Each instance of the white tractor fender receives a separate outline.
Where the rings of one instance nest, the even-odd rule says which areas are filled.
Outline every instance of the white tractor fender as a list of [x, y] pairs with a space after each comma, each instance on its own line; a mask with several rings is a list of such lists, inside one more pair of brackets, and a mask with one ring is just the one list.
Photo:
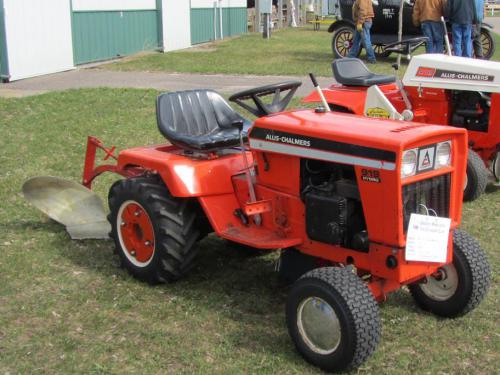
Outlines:
[[367, 93], [364, 110], [364, 115], [368, 117], [400, 120], [404, 119], [402, 115], [398, 112], [392, 104], [382, 92], [378, 86], [374, 85], [368, 88]]

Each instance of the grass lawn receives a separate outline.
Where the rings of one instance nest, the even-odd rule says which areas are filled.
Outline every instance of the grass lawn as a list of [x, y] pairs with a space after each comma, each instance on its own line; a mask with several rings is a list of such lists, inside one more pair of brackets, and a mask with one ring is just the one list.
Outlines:
[[[160, 142], [162, 138], [156, 129], [154, 107], [155, 91], [102, 89], [52, 93], [24, 99], [0, 99], [0, 162], [2, 166], [0, 173], [0, 276], [0, 374], [166, 374], [251, 374], [313, 374], [319, 371], [304, 362], [294, 349], [285, 327], [284, 307], [287, 289], [278, 282], [274, 269], [276, 254], [255, 258], [247, 258], [228, 248], [218, 239], [210, 237], [202, 242], [198, 265], [186, 279], [174, 284], [152, 287], [135, 280], [120, 269], [110, 241], [71, 241], [63, 229], [25, 202], [20, 191], [24, 180], [36, 175], [55, 175], [79, 181], [81, 175], [86, 135], [91, 134], [99, 137], [105, 142], [122, 148]], [[381, 307], [383, 326], [382, 340], [376, 353], [357, 373], [371, 374], [492, 374], [498, 371], [500, 354], [499, 266], [500, 191], [494, 188], [475, 203], [465, 205], [463, 227], [479, 239], [489, 256], [494, 278], [489, 295], [478, 309], [466, 316], [455, 320], [443, 320], [418, 310], [407, 291], [396, 292]], [[97, 179], [96, 190], [104, 198], [114, 176]]]
[[[264, 40], [260, 34], [250, 34], [228, 40], [211, 43], [195, 48], [166, 53], [155, 53], [139, 56], [126, 58], [122, 61], [116, 63], [102, 66], [106, 69], [129, 71], [159, 71], [184, 73], [274, 75], [287, 75], [306, 76], [310, 71], [319, 76], [331, 76], [331, 64], [333, 57], [331, 46], [332, 34], [328, 33], [324, 27], [320, 32], [307, 28], [293, 29], [289, 28], [273, 33], [271, 40]], [[379, 64], [369, 66], [374, 72], [394, 74], [391, 66], [396, 60], [396, 55], [392, 54], [389, 58], [379, 60]], [[500, 61], [500, 36], [495, 35], [498, 48], [493, 58]], [[402, 71], [406, 70], [406, 63], [403, 58]], [[364, 58], [364, 50], [360, 57]]]

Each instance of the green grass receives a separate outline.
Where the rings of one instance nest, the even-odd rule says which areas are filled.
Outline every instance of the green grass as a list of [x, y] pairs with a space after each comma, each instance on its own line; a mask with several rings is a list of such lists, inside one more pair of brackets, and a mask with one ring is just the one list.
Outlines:
[[[324, 29], [320, 31], [313, 31], [309, 28], [293, 29], [289, 28], [273, 33], [271, 40], [264, 40], [260, 34], [250, 34], [224, 41], [215, 42], [199, 47], [185, 50], [166, 53], [156, 53], [127, 58], [123, 61], [103, 66], [104, 69], [128, 71], [158, 71], [188, 73], [223, 74], [276, 75], [287, 75], [306, 76], [309, 72], [313, 72], [318, 76], [331, 76], [331, 64], [333, 57], [331, 46], [332, 35]], [[379, 60], [378, 64], [370, 65], [370, 69], [379, 73], [393, 73], [391, 66], [396, 60], [396, 55], [392, 54], [389, 58]], [[500, 46], [494, 55], [493, 60], [500, 60]], [[500, 45], [500, 36], [495, 35], [497, 45]], [[403, 58], [402, 72], [406, 69], [406, 62]], [[364, 58], [364, 50], [360, 57]]]
[[[110, 241], [71, 241], [61, 226], [51, 221], [25, 202], [20, 191], [24, 180], [36, 175], [55, 175], [79, 181], [81, 175], [86, 137], [89, 133], [99, 137], [107, 144], [114, 144], [121, 148], [161, 142], [162, 138], [156, 130], [154, 108], [155, 91], [97, 89], [52, 93], [24, 99], [0, 99], [0, 199], [2, 203], [0, 211], [0, 374], [166, 374], [251, 374], [312, 374], [320, 372], [304, 362], [296, 352], [286, 330], [284, 319], [284, 304], [288, 289], [280, 284], [274, 271], [275, 254], [256, 258], [247, 258], [229, 249], [218, 239], [211, 237], [202, 242], [198, 266], [183, 280], [174, 284], [152, 287], [135, 280], [120, 269]], [[365, 374], [492, 374], [498, 371], [500, 347], [498, 269], [500, 265], [498, 242], [500, 191], [493, 188], [475, 203], [465, 205], [463, 227], [479, 239], [489, 256], [494, 278], [487, 298], [477, 310], [460, 319], [444, 320], [418, 310], [407, 291], [396, 292], [381, 307], [383, 326], [382, 340], [376, 354], [357, 372]], [[109, 175], [97, 180], [96, 189], [103, 198], [115, 177]]]

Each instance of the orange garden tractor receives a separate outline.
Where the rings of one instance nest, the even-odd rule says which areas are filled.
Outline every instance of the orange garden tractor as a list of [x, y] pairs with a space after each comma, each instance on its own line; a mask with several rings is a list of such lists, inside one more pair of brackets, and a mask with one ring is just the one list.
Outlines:
[[[500, 181], [500, 63], [438, 54], [426, 54], [413, 57], [401, 82], [394, 76], [373, 74], [359, 59], [337, 59], [332, 63], [334, 77], [337, 83], [322, 91], [332, 110], [342, 112], [380, 118], [391, 118], [433, 124], [445, 125], [467, 129], [469, 149], [464, 196], [464, 200], [469, 201], [476, 199], [484, 192], [488, 181], [488, 166], [496, 179]], [[319, 102], [321, 98], [317, 92], [313, 92], [303, 102]], [[411, 46], [405, 46], [409, 52]]]
[[[467, 134], [464, 129], [408, 123], [327, 112], [324, 108], [284, 111], [301, 82], [287, 82], [248, 90], [229, 98], [258, 117], [253, 124], [238, 114], [216, 91], [204, 90], [164, 93], [157, 98], [157, 117], [159, 129], [170, 143], [122, 150], [116, 157], [116, 164], [94, 166], [97, 149], [101, 149], [114, 158], [113, 150], [105, 147], [95, 138], [89, 137], [83, 183], [89, 190], [95, 177], [107, 171], [124, 176], [109, 189], [111, 235], [123, 266], [135, 277], [151, 283], [171, 282], [180, 278], [192, 267], [197, 251], [197, 242], [211, 232], [228, 241], [260, 250], [281, 250], [279, 273], [293, 283], [286, 302], [286, 321], [290, 335], [297, 349], [306, 360], [326, 371], [337, 371], [358, 367], [373, 353], [380, 339], [381, 325], [377, 301], [384, 301], [389, 293], [407, 285], [418, 305], [440, 316], [456, 317], [474, 310], [485, 296], [490, 283], [490, 268], [485, 255], [476, 240], [458, 228], [461, 219], [463, 186], [466, 168]], [[25, 194], [33, 199], [37, 195], [33, 180], [25, 186]]]

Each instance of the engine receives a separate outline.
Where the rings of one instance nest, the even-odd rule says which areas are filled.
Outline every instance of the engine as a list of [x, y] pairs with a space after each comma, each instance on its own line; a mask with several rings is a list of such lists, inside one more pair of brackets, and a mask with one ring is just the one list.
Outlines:
[[359, 191], [353, 166], [339, 164], [309, 159], [301, 159], [301, 196], [306, 208], [306, 229], [308, 237], [313, 240], [365, 252], [368, 251], [368, 238]]
[[479, 92], [471, 91], [452, 91], [452, 125], [465, 128], [472, 131], [488, 132], [489, 117], [491, 101], [487, 95]]

